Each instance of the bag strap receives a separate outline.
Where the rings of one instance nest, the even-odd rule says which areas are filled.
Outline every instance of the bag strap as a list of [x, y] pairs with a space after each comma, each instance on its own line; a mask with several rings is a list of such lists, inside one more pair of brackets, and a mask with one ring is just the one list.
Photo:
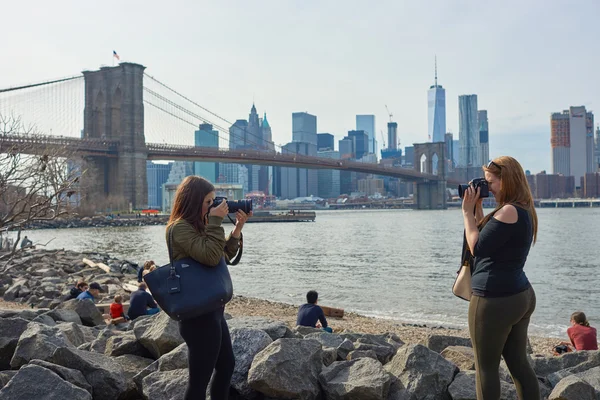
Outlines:
[[173, 242], [173, 223], [169, 228], [167, 244], [168, 251], [169, 255], [170, 269], [170, 277], [175, 277], [176, 275], [176, 271], [173, 260], [172, 242]]
[[233, 266], [237, 265], [240, 261], [242, 256], [243, 250], [243, 235], [240, 231], [239, 247], [238, 251], [236, 255], [232, 261], [228, 260], [226, 256], [226, 261], [228, 265], [233, 265]]

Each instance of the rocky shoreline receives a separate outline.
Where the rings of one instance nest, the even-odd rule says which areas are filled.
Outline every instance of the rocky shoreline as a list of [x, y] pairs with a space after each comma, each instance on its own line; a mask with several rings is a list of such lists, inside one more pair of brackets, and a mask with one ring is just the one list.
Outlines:
[[85, 228], [94, 227], [98, 228], [103, 227], [130, 227], [141, 226], [164, 225], [168, 222], [169, 215], [160, 215], [150, 216], [142, 215], [138, 216], [134, 215], [126, 216], [103, 216], [62, 218], [58, 218], [53, 220], [33, 221], [23, 226], [22, 229], [27, 230], [50, 229]]
[[[90, 302], [62, 301], [73, 283], [80, 279], [101, 283], [106, 295], [102, 302], [109, 302], [116, 293], [128, 300], [132, 282], [136, 282], [135, 263], [115, 259], [106, 254], [37, 250], [22, 253], [11, 267], [0, 276], [0, 293], [5, 299], [0, 305], [0, 398], [5, 399], [164, 399], [182, 399], [187, 379], [187, 349], [178, 331], [177, 323], [163, 313], [139, 318], [130, 324], [107, 326], [100, 311]], [[473, 352], [466, 332], [462, 330], [419, 326], [347, 313], [343, 319], [330, 319], [334, 334], [311, 328], [294, 327], [296, 306], [237, 296], [226, 307], [236, 360], [231, 399], [377, 399], [388, 400], [445, 399], [475, 399]], [[549, 356], [548, 351], [557, 339], [531, 337], [531, 361], [538, 376], [544, 399], [600, 399], [600, 351], [568, 353], [560, 357]], [[506, 368], [501, 366], [503, 399], [516, 399], [516, 392]], [[83, 258], [107, 267], [108, 272], [83, 262]]]

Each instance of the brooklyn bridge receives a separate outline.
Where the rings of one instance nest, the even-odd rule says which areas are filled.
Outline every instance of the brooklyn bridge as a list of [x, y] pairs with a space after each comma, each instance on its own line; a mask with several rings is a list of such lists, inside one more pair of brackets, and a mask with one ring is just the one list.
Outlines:
[[[217, 118], [226, 123], [231, 123], [145, 73], [145, 66], [133, 63], [122, 63], [113, 67], [103, 67], [95, 71], [85, 71], [77, 76], [8, 88], [0, 90], [0, 112], [19, 115], [26, 123], [41, 127], [44, 133], [12, 132], [0, 136], [0, 149], [35, 155], [50, 151], [62, 152], [70, 158], [82, 157], [90, 171], [82, 177], [88, 184], [82, 184], [89, 196], [96, 198], [120, 196], [135, 209], [146, 208], [148, 199], [146, 160], [209, 161], [315, 169], [332, 169], [398, 178], [414, 184], [416, 206], [420, 209], [446, 209], [446, 179], [445, 163], [440, 162], [434, 167], [434, 159], [444, 160], [444, 143], [414, 143], [414, 169], [348, 160], [339, 160], [292, 153], [281, 148], [269, 149], [256, 142], [252, 148], [238, 149], [200, 147], [177, 143], [186, 129], [181, 127], [197, 126], [197, 121], [211, 124], [224, 134], [226, 130], [213, 121]], [[179, 95], [179, 102], [169, 99], [163, 92]], [[190, 103], [202, 109], [208, 117], [191, 108]], [[153, 142], [145, 141], [150, 130]], [[79, 102], [83, 102], [83, 113], [79, 109]]]

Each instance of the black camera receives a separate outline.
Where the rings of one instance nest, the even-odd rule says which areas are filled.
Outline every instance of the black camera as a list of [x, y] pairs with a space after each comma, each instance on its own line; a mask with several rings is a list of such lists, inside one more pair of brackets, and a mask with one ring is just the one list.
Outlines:
[[233, 201], [228, 201], [226, 197], [215, 197], [211, 207], [216, 207], [224, 201], [228, 204], [229, 213], [235, 213], [239, 210], [241, 210], [247, 214], [252, 211], [252, 200], [250, 199], [241, 200]]
[[458, 188], [459, 197], [462, 199], [464, 196], [466, 190], [471, 186], [476, 190], [479, 188], [480, 190], [480, 198], [485, 198], [489, 197], [489, 191], [488, 182], [483, 178], [475, 178], [469, 184], [463, 185], [459, 185]]

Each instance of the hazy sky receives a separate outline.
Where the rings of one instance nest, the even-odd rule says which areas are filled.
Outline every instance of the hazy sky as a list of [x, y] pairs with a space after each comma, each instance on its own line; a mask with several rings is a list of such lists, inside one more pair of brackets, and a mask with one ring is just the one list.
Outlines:
[[488, 109], [490, 137], [490, 157], [506, 154], [515, 156], [532, 172], [550, 168], [550, 113], [581, 104], [594, 111], [600, 103], [600, 0], [561, 1], [539, 0], [490, 2], [453, 0], [413, 1], [395, 0], [363, 1], [257, 0], [253, 1], [100, 1], [4, 2], [2, 9], [3, 54], [0, 69], [0, 88], [69, 75], [111, 63], [113, 48], [123, 60], [145, 64], [148, 73], [228, 119], [247, 118], [253, 99], [261, 115], [266, 110], [276, 144], [283, 144], [291, 140], [291, 113], [304, 110], [318, 117], [318, 131], [333, 133], [338, 141], [355, 125], [355, 114], [376, 114], [378, 142], [387, 125], [386, 103], [397, 121], [402, 146], [427, 141], [427, 91], [434, 78], [433, 60], [437, 53], [439, 82], [446, 89], [447, 129], [458, 136], [458, 95], [477, 93], [480, 109]]

